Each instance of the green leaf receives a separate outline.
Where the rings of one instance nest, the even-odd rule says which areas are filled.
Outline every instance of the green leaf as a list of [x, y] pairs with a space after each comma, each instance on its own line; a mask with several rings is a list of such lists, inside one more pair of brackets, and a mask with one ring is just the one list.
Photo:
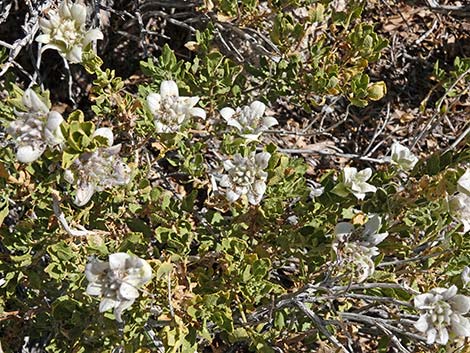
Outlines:
[[173, 264], [168, 262], [165, 262], [161, 264], [157, 270], [156, 277], [157, 279], [161, 279], [171, 273], [173, 269]]
[[67, 169], [72, 165], [74, 160], [79, 156], [79, 153], [73, 152], [74, 151], [70, 152], [69, 150], [64, 150], [62, 154], [62, 162], [61, 164], [62, 168]]
[[350, 193], [348, 188], [342, 183], [338, 183], [331, 191], [333, 193], [339, 196], [344, 198], [348, 196]]
[[93, 50], [91, 42], [84, 50], [82, 54], [82, 64], [87, 72], [91, 74], [100, 73], [101, 71], [100, 67], [104, 64], [103, 63], [102, 59], [98, 56], [96, 54]]
[[251, 265], [247, 265], [244, 270], [242, 276], [242, 278], [244, 282], [248, 282], [252, 276], [251, 273]]

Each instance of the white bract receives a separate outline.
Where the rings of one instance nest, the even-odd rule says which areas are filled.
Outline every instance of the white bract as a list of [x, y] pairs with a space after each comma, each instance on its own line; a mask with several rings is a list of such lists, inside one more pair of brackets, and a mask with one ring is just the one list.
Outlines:
[[464, 287], [467, 287], [470, 282], [470, 268], [469, 266], [465, 266], [463, 270], [462, 269], [461, 278], [462, 282]]
[[457, 183], [457, 191], [458, 191], [470, 197], [470, 168], [468, 168], [465, 172], [459, 179]]
[[160, 93], [150, 93], [147, 98], [148, 107], [154, 118], [157, 133], [169, 133], [178, 132], [183, 124], [189, 120], [192, 116], [205, 119], [206, 115], [205, 111], [201, 108], [195, 107], [199, 100], [199, 97], [180, 97], [178, 88], [176, 82], [172, 81], [162, 81], [160, 88]]
[[220, 113], [229, 126], [235, 127], [243, 137], [249, 140], [257, 140], [262, 133], [262, 132], [279, 123], [275, 118], [268, 116], [264, 116], [265, 110], [265, 104], [259, 101], [255, 101], [248, 105], [234, 109], [229, 107], [226, 107], [220, 110]]
[[470, 197], [463, 193], [457, 193], [449, 198], [449, 209], [451, 214], [459, 220], [463, 224], [464, 228], [464, 233], [470, 231]]
[[311, 180], [309, 180], [308, 179], [307, 184], [309, 187], [310, 191], [309, 195], [312, 200], [320, 196], [324, 193], [324, 188], [321, 184]]
[[416, 164], [419, 160], [408, 148], [404, 146], [397, 142], [395, 142], [391, 148], [391, 163], [396, 165], [400, 168], [406, 171], [412, 170]]
[[75, 160], [70, 168], [65, 171], [64, 178], [70, 183], [75, 185], [76, 189], [76, 195], [73, 203], [78, 206], [83, 206], [90, 200], [95, 191], [102, 191], [113, 186], [127, 184], [130, 180], [130, 169], [118, 156], [121, 148], [120, 144], [113, 146], [114, 138], [111, 130], [107, 128], [100, 128], [95, 131], [94, 136], [101, 136], [107, 138], [109, 143], [107, 147], [99, 147], [96, 151], [83, 153]]
[[352, 167], [345, 167], [343, 171], [343, 183], [346, 188], [358, 199], [362, 200], [368, 192], [376, 193], [376, 187], [366, 182], [372, 175], [372, 169], [368, 168], [358, 172], [356, 168]]
[[339, 265], [344, 269], [353, 270], [354, 277], [358, 282], [362, 282], [374, 273], [375, 269], [373, 258], [379, 254], [379, 250], [376, 245], [380, 243], [388, 236], [388, 232], [378, 233], [381, 226], [381, 218], [377, 215], [370, 215], [368, 220], [365, 224], [363, 228], [357, 228], [352, 224], [348, 222], [341, 222], [336, 225], [335, 230], [335, 239], [333, 243], [333, 248], [337, 256]]
[[98, 29], [86, 29], [86, 21], [87, 13], [86, 6], [81, 4], [71, 3], [67, 0], [63, 0], [58, 10], [52, 9], [47, 12], [48, 20], [41, 18], [38, 22], [43, 33], [36, 38], [36, 41], [47, 45], [41, 50], [51, 49], [55, 49], [71, 63], [78, 63], [82, 62], [82, 56], [83, 48], [90, 43], [103, 38], [102, 32]]
[[253, 152], [247, 157], [243, 157], [239, 154], [234, 155], [233, 159], [224, 161], [223, 165], [226, 172], [219, 181], [219, 185], [227, 189], [226, 193], [226, 197], [229, 202], [234, 202], [239, 199], [242, 195], [246, 195], [250, 204], [254, 205], [259, 204], [265, 192], [268, 173], [264, 171], [267, 167], [271, 155], [267, 152], [263, 152], [256, 154]]
[[61, 144], [64, 140], [60, 127], [63, 119], [60, 113], [50, 110], [37, 94], [32, 89], [28, 89], [23, 93], [22, 102], [28, 111], [24, 112], [14, 111], [18, 119], [10, 123], [7, 131], [15, 140], [17, 148], [16, 157], [20, 162], [27, 163], [35, 161], [43, 154], [47, 147], [53, 147]]
[[110, 309], [114, 309], [114, 314], [118, 322], [122, 322], [122, 312], [126, 309], [130, 307], [139, 296], [139, 288], [150, 280], [152, 276], [152, 270], [149, 264], [144, 260], [136, 256], [125, 253], [114, 253], [109, 256], [109, 261], [105, 262], [95, 258], [91, 258], [85, 269], [85, 274], [89, 283], [86, 290], [86, 293], [93, 296], [98, 296], [102, 298], [99, 307], [99, 312], [104, 312]]
[[414, 324], [417, 330], [425, 334], [428, 344], [432, 344], [437, 343], [443, 345], [447, 344], [449, 338], [462, 337], [470, 337], [470, 320], [463, 316], [470, 311], [470, 297], [457, 294], [457, 287], [453, 285], [449, 288], [434, 288], [428, 293], [419, 295], [414, 298], [414, 305], [421, 313], [419, 320]]

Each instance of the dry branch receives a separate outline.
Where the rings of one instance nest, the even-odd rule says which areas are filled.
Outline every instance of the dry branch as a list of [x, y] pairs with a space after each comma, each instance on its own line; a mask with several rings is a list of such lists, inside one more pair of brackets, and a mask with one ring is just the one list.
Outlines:
[[426, 2], [429, 8], [434, 11], [437, 12], [445, 14], [450, 15], [461, 17], [470, 17], [470, 7], [469, 5], [457, 6], [447, 5], [443, 5], [439, 4], [439, 2], [435, 0], [426, 0]]

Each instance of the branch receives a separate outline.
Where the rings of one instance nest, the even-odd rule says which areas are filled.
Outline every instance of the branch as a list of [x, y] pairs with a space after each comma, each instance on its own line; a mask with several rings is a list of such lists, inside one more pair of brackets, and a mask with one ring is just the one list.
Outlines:
[[54, 213], [65, 231], [70, 235], [74, 237], [78, 237], [96, 235], [105, 234], [106, 232], [100, 230], [92, 231], [87, 230], [81, 226], [77, 226], [81, 229], [75, 229], [70, 227], [66, 219], [64, 214], [60, 208], [59, 201], [58, 193], [56, 191], [52, 193], [53, 203], [53, 207]]
[[438, 1], [434, 0], [426, 0], [427, 6], [433, 11], [446, 14], [449, 15], [453, 15], [461, 17], [466, 17], [470, 16], [470, 6], [466, 5], [462, 6], [442, 5], [440, 5]]
[[351, 353], [348, 349], [337, 340], [328, 330], [323, 324], [320, 318], [313, 311], [306, 307], [306, 305], [300, 301], [296, 300], [294, 302], [297, 307], [304, 312], [304, 314], [310, 318], [321, 333], [326, 336], [329, 341], [344, 352], [347, 353]]
[[[315, 154], [325, 156], [331, 156], [340, 157], [348, 159], [355, 159], [369, 162], [383, 164], [390, 162], [386, 159], [380, 159], [363, 156], [356, 154], [344, 153], [332, 152], [324, 150], [310, 149], [278, 149], [277, 151], [282, 153], [291, 154]], [[261, 150], [263, 149], [258, 149]]]
[[50, 7], [50, 1], [46, 1], [45, 3], [40, 6], [36, 9], [30, 8], [30, 12], [31, 16], [29, 18], [22, 27], [26, 35], [22, 38], [18, 39], [12, 44], [1, 42], [0, 45], [5, 47], [9, 49], [9, 55], [7, 61], [1, 67], [0, 73], [0, 77], [2, 77], [14, 63], [16, 58], [24, 47], [33, 41], [35, 35], [39, 28], [39, 16], [45, 8]]
[[[249, 315], [248, 322], [255, 323], [262, 321], [267, 314], [274, 312], [283, 308], [297, 305], [296, 301], [320, 301], [322, 297], [317, 295], [317, 292], [326, 292], [329, 296], [324, 296], [323, 299], [330, 300], [334, 297], [338, 298], [343, 297], [355, 297], [355, 299], [372, 300], [373, 296], [360, 295], [351, 293], [351, 291], [363, 291], [369, 289], [381, 288], [386, 289], [400, 289], [410, 294], [415, 295], [420, 294], [419, 292], [408, 287], [395, 283], [362, 283], [358, 284], [353, 284], [346, 286], [337, 286], [329, 287], [316, 284], [308, 284], [297, 291], [283, 296], [271, 304], [265, 305], [259, 308], [253, 313]], [[383, 301], [387, 300], [397, 305], [409, 307], [411, 306], [407, 303], [390, 298], [376, 296], [375, 301]]]
[[366, 315], [346, 312], [342, 314], [340, 311], [339, 315], [346, 321], [351, 321], [361, 323], [379, 327], [380, 325], [391, 331], [403, 336], [422, 342], [426, 342], [426, 338], [422, 336], [412, 333], [391, 325], [392, 321], [380, 318], [372, 317]]

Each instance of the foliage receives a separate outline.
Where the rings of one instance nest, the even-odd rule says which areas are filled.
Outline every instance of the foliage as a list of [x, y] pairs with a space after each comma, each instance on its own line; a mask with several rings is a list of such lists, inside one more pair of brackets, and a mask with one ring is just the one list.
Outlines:
[[[345, 167], [342, 172], [331, 170], [316, 174], [314, 187], [306, 158], [288, 155], [263, 135], [275, 124], [249, 127], [259, 134], [248, 138], [226, 123], [242, 115], [249, 115], [254, 125], [270, 114], [263, 109], [281, 99], [310, 112], [321, 106], [331, 97], [342, 97], [359, 108], [381, 99], [387, 93], [384, 81], [372, 82], [368, 72], [369, 64], [378, 60], [388, 43], [375, 32], [374, 25], [361, 21], [362, 1], [351, 1], [343, 11], [336, 11], [330, 1], [270, 0], [265, 10], [257, 0], [206, 1], [198, 11], [215, 11], [215, 17], [195, 34], [192, 59], [179, 59], [168, 44], [162, 48], [161, 55], [141, 62], [142, 73], [148, 77], [134, 88], [105, 66], [90, 44], [84, 50], [79, 68], [92, 76], [88, 108], [67, 110], [60, 131], [65, 139], [59, 148], [47, 149], [40, 159], [26, 165], [15, 160], [15, 142], [8, 136], [0, 149], [0, 335], [4, 352], [17, 352], [27, 338], [33, 342], [45, 340], [46, 352], [201, 352], [210, 347], [239, 345], [254, 352], [274, 352], [295, 343], [312, 352], [328, 342], [347, 351], [348, 335], [361, 326], [376, 327], [369, 334], [379, 352], [386, 352], [399, 336], [404, 346], [430, 350], [420, 332], [427, 332], [429, 344], [457, 339], [429, 339], [429, 329], [414, 326], [425, 306], [413, 306], [413, 298], [438, 288], [458, 288], [461, 295], [470, 295], [460, 275], [469, 258], [470, 242], [461, 227], [468, 221], [464, 212], [454, 213], [448, 200], [464, 191], [470, 156], [467, 149], [438, 154], [420, 160], [402, 145], [396, 145], [384, 165]], [[112, 152], [123, 161], [112, 168], [129, 168], [129, 177], [111, 184], [104, 174], [105, 186], [96, 189], [83, 205], [73, 201], [83, 186], [80, 178], [69, 181], [66, 172], [79, 161], [84, 163], [114, 145], [114, 139], [122, 148]], [[269, 27], [269, 39], [279, 50], [249, 57], [243, 62], [228, 54], [216, 41], [219, 27], [252, 24], [262, 31]], [[12, 124], [25, 91], [2, 80], [7, 99], [0, 101], [0, 125], [6, 128]], [[455, 69], [447, 75], [436, 65], [436, 75], [450, 98], [459, 92], [447, 77], [457, 80], [470, 69], [466, 60], [455, 59]], [[164, 115], [186, 118], [167, 131], [158, 131], [154, 122]], [[115, 314], [98, 306], [110, 298], [112, 289], [113, 300], [130, 304]], [[259, 109], [230, 110], [230, 120], [222, 117], [222, 107], [246, 107], [254, 101]], [[176, 85], [180, 94], [167, 94], [172, 104], [162, 99], [165, 85]], [[453, 323], [450, 332], [466, 338], [470, 334]], [[105, 161], [86, 173], [106, 174]], [[133, 279], [130, 299], [122, 293], [129, 278]], [[384, 318], [371, 316], [370, 307], [382, 311]], [[124, 264], [108, 265], [118, 254]], [[454, 310], [460, 320], [470, 310]], [[100, 291], [85, 290], [99, 281]], [[99, 267], [95, 274], [90, 275], [91, 263]], [[461, 296], [454, 306], [468, 301]], [[146, 269], [141, 277], [132, 271]]]

